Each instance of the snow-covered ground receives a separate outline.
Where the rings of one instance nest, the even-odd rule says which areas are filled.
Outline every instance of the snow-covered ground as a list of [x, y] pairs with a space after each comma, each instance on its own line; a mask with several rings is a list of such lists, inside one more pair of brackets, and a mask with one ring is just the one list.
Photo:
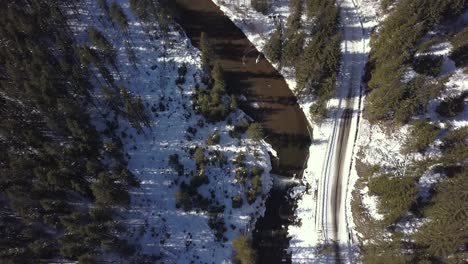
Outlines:
[[[290, 248], [292, 252], [293, 262], [311, 263], [313, 258], [315, 262], [328, 262], [327, 257], [321, 259], [317, 257], [322, 249], [319, 245], [327, 240], [326, 228], [320, 218], [325, 215], [320, 209], [326, 207], [323, 200], [324, 182], [325, 159], [334, 147], [330, 139], [336, 132], [334, 128], [338, 122], [334, 119], [342, 115], [340, 111], [331, 112], [331, 118], [327, 119], [321, 124], [312, 124], [308, 109], [312, 103], [308, 98], [299, 101], [301, 107], [311, 123], [314, 130], [314, 141], [310, 149], [311, 154], [304, 175], [304, 181], [309, 184], [310, 189], [303, 186], [295, 188], [291, 195], [301, 198], [298, 202], [297, 216], [301, 225], [289, 227], [289, 233], [292, 237]], [[439, 155], [438, 146], [440, 138], [430, 147], [424, 155], [417, 153], [402, 154], [401, 151], [409, 133], [410, 125], [389, 129], [379, 125], [372, 125], [366, 120], [361, 118], [359, 125], [353, 117], [350, 138], [348, 142], [345, 167], [350, 169], [349, 181], [343, 184], [351, 188], [343, 190], [342, 198], [346, 207], [346, 214], [341, 215], [341, 222], [346, 222], [351, 240], [355, 240], [358, 236], [355, 229], [350, 211], [350, 200], [352, 188], [359, 177], [355, 168], [350, 162], [354, 164], [357, 157], [353, 154], [359, 152], [361, 161], [370, 165], [380, 165], [382, 172], [390, 171], [404, 175], [406, 167], [414, 160], [420, 160], [427, 156]], [[287, 1], [275, 1], [269, 13], [265, 15], [254, 11], [247, 0], [247, 5], [237, 5], [243, 1], [214, 0], [239, 28], [243, 31], [258, 50], [262, 51], [268, 38], [273, 31], [278, 18], [284, 21], [289, 14]], [[468, 89], [468, 78], [462, 69], [456, 69], [453, 61], [449, 57], [451, 46], [447, 41], [430, 47], [429, 52], [415, 56], [430, 54], [444, 56], [440, 75], [449, 77], [446, 88], [439, 98], [435, 98], [430, 101], [427, 115], [419, 118], [429, 118], [443, 128], [453, 129], [468, 125], [468, 108], [465, 101], [465, 110], [457, 116], [448, 120], [442, 119], [436, 114], [435, 110], [442, 100], [450, 96], [457, 96]], [[364, 39], [363, 60], [369, 52], [369, 33], [378, 29], [378, 24], [388, 16], [379, 9], [380, 1], [374, 0], [345, 0], [340, 2], [345, 6], [355, 4], [364, 30]], [[384, 217], [378, 211], [378, 205], [379, 201], [377, 197], [369, 195], [368, 188], [364, 187], [359, 193], [363, 207], [373, 219], [379, 220]], [[428, 190], [444, 176], [438, 174], [434, 174], [429, 171], [419, 179], [419, 197], [423, 198], [428, 195]], [[410, 214], [398, 224], [398, 229], [406, 235], [412, 232], [423, 223]], [[296, 85], [293, 72], [287, 69], [279, 69], [293, 91]], [[418, 74], [410, 67], [404, 77], [404, 81], [408, 82]], [[343, 50], [346, 50], [346, 45], [351, 45], [351, 52], [357, 52], [355, 44], [345, 39]], [[339, 97], [332, 99], [329, 103], [329, 108], [336, 107], [340, 102]], [[357, 140], [353, 142], [355, 129], [358, 129]], [[347, 241], [349, 237], [340, 237], [339, 241]], [[360, 74], [355, 74], [356, 78], [360, 78]], [[341, 235], [348, 236], [343, 231]]]
[[[144, 133], [138, 133], [125, 119], [119, 118], [119, 130], [122, 134], [123, 149], [129, 160], [128, 166], [141, 182], [141, 187], [131, 190], [131, 205], [120, 213], [128, 227], [128, 239], [138, 245], [137, 256], [159, 256], [164, 263], [229, 263], [232, 257], [232, 239], [251, 230], [256, 220], [264, 213], [266, 196], [260, 195], [252, 205], [248, 204], [245, 195], [248, 186], [237, 182], [234, 177], [235, 172], [234, 157], [241, 152], [245, 153], [247, 167], [257, 165], [263, 167], [265, 171], [261, 176], [263, 194], [267, 194], [272, 186], [272, 182], [269, 172], [271, 168], [268, 151], [274, 152], [268, 144], [263, 141], [258, 143], [244, 137], [240, 140], [229, 137], [228, 131], [234, 127], [225, 121], [214, 124], [200, 123], [203, 117], [193, 114], [191, 97], [195, 91], [195, 85], [200, 83], [200, 52], [193, 47], [188, 38], [175, 27], [171, 25], [167, 38], [163, 38], [156, 25], [142, 24], [131, 12], [128, 1], [123, 0], [113, 1], [120, 5], [129, 19], [128, 33], [126, 33], [108, 19], [95, 1], [85, 0], [78, 13], [70, 12], [71, 26], [78, 41], [87, 42], [87, 29], [92, 26], [98, 29], [114, 46], [117, 52], [117, 65], [119, 72], [110, 67], [116, 84], [124, 86], [133, 94], [141, 97], [151, 118], [150, 126], [144, 129]], [[213, 230], [208, 226], [209, 212], [196, 209], [185, 211], [176, 208], [176, 193], [181, 182], [190, 183], [190, 173], [195, 171], [195, 162], [189, 152], [196, 146], [204, 146], [206, 156], [210, 157], [209, 152], [218, 151], [227, 157], [228, 164], [222, 167], [211, 161], [205, 170], [210, 182], [199, 187], [199, 193], [204, 197], [211, 200], [213, 205], [222, 205], [226, 207], [218, 217], [224, 220], [227, 230], [224, 234], [229, 242], [217, 242]], [[180, 163], [185, 167], [185, 173], [181, 176], [168, 165], [169, 155], [178, 154]], [[176, 86], [177, 71], [183, 62], [187, 65], [186, 83]], [[130, 43], [138, 61], [135, 66], [129, 61], [125, 44], [126, 40]], [[220, 136], [220, 143], [212, 146], [206, 145], [206, 138], [216, 130]], [[232, 208], [231, 198], [240, 194], [244, 199], [243, 206], [239, 209]], [[234, 122], [248, 118], [239, 110], [229, 116]], [[102, 78], [95, 68], [92, 72], [98, 77], [91, 81], [99, 88], [98, 80]], [[198, 131], [192, 134], [186, 130], [191, 127]], [[98, 88], [95, 95], [101, 96]]]
[[[366, 0], [360, 2], [365, 9], [356, 9], [354, 3], [350, 0], [341, 2], [344, 12], [343, 30], [348, 32], [343, 32], [351, 35], [343, 41], [342, 48], [344, 52], [343, 59], [349, 63], [342, 68], [340, 88], [335, 98], [331, 99], [328, 105], [330, 112], [330, 117], [320, 124], [312, 123], [312, 119], [309, 113], [309, 107], [313, 103], [309, 98], [300, 100], [300, 105], [313, 128], [314, 140], [310, 148], [310, 155], [304, 175], [304, 180], [310, 187], [307, 192], [304, 185], [293, 190], [292, 195], [299, 199], [296, 215], [301, 224], [294, 226], [290, 226], [288, 232], [292, 238], [290, 246], [293, 262], [309, 263], [313, 260], [317, 262], [330, 260], [330, 255], [320, 259], [319, 252], [321, 244], [336, 239], [347, 243], [349, 237], [347, 228], [352, 228], [351, 213], [344, 213], [345, 210], [349, 211], [349, 198], [351, 190], [345, 186], [353, 186], [357, 177], [354, 172], [353, 178], [346, 177], [342, 180], [341, 197], [341, 203], [345, 205], [339, 217], [342, 224], [337, 238], [326, 232], [331, 229], [332, 210], [326, 211], [332, 201], [328, 197], [333, 187], [332, 180], [322, 176], [326, 174], [332, 175], [337, 161], [332, 157], [336, 150], [340, 125], [340, 118], [346, 105], [354, 110], [350, 130], [351, 131], [346, 150], [345, 164], [342, 168], [350, 168], [354, 146], [354, 136], [358, 125], [357, 121], [360, 114], [359, 105], [360, 81], [365, 60], [369, 51], [368, 42], [371, 28], [376, 25], [375, 12], [377, 1]], [[239, 8], [227, 1], [215, 0], [236, 25], [241, 28], [258, 50], [263, 50], [266, 38], [274, 28], [274, 23], [271, 19], [279, 14], [284, 20], [289, 14], [287, 1], [278, 1], [274, 3], [271, 11], [266, 15], [253, 11], [249, 6]], [[294, 92], [295, 84], [294, 75], [281, 70], [290, 87]], [[353, 91], [348, 105], [346, 98], [349, 90]], [[360, 14], [365, 14], [360, 21]], [[361, 33], [361, 22], [364, 28]], [[361, 37], [354, 36], [360, 33]]]
[[[424, 153], [412, 153], [402, 154], [402, 150], [410, 132], [410, 125], [388, 127], [379, 124], [373, 125], [366, 120], [362, 120], [360, 127], [357, 143], [359, 150], [361, 162], [370, 165], [378, 165], [381, 173], [389, 172], [398, 176], [404, 176], [406, 168], [410, 166], [414, 161], [422, 160], [429, 157], [434, 158], [440, 156], [441, 134]], [[468, 126], [468, 102], [465, 98], [464, 111], [452, 118], [444, 118], [437, 114], [436, 108], [445, 98], [457, 96], [468, 90], [468, 75], [464, 69], [456, 68], [454, 63], [449, 56], [453, 46], [448, 42], [442, 42], [429, 47], [428, 52], [415, 54], [415, 56], [428, 55], [434, 55], [443, 56], [443, 62], [438, 78], [449, 77], [443, 90], [439, 96], [430, 100], [427, 109], [427, 113], [415, 118], [427, 118], [442, 129], [451, 130]], [[429, 198], [430, 192], [435, 184], [445, 179], [445, 175], [433, 171], [429, 166], [418, 181], [418, 198], [425, 200]], [[375, 220], [379, 220], [383, 217], [378, 211], [379, 198], [369, 195], [367, 186], [359, 191], [361, 198], [362, 206], [366, 209], [366, 213]], [[404, 233], [406, 239], [424, 223], [424, 219], [418, 218], [409, 212], [408, 215], [399, 221], [396, 226], [396, 231]], [[406, 83], [415, 78], [418, 74], [410, 66], [401, 80]], [[427, 34], [434, 34], [434, 31]]]

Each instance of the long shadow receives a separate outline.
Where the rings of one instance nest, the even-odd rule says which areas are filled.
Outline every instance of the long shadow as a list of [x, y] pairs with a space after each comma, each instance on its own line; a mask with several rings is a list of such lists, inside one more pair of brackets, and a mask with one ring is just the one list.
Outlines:
[[[216, 5], [209, 0], [175, 0], [179, 15], [177, 19], [195, 46], [199, 47], [199, 37], [202, 32], [206, 32], [209, 40], [214, 46], [214, 50], [219, 61], [224, 69], [228, 92], [236, 94], [244, 94], [247, 98], [247, 103], [241, 104], [243, 109], [257, 121], [261, 123], [266, 132], [265, 140], [272, 145], [278, 155], [278, 159], [273, 159], [273, 173], [290, 177], [302, 174], [302, 167], [307, 157], [310, 141], [307, 121], [294, 96], [281, 76], [272, 66], [254, 47], [241, 31], [224, 14]], [[286, 234], [287, 227], [291, 222], [290, 217], [293, 212], [291, 202], [286, 197], [287, 190], [272, 190], [266, 203], [266, 211], [265, 216], [257, 221], [254, 234], [254, 244], [258, 251], [260, 263], [283, 263], [282, 258], [290, 263], [290, 255], [285, 251], [289, 244]], [[248, 106], [253, 102], [257, 103], [258, 107]]]

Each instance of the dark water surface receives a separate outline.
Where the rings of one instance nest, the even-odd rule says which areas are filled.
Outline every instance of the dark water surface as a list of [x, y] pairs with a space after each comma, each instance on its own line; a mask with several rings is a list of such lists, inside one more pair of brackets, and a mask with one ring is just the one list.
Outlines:
[[[301, 174], [303, 165], [307, 157], [310, 141], [306, 119], [295, 98], [282, 77], [262, 55], [256, 64], [259, 53], [242, 32], [223, 13], [216, 5], [209, 0], [176, 0], [178, 15], [178, 23], [182, 26], [194, 45], [199, 48], [199, 37], [202, 31], [206, 33], [215, 50], [216, 55], [225, 72], [225, 76], [229, 93], [243, 94], [247, 97], [248, 103], [240, 104], [241, 108], [263, 126], [266, 135], [265, 139], [277, 152], [279, 160], [274, 162], [273, 173], [290, 177]], [[288, 216], [292, 214], [292, 207], [289, 200], [285, 198], [286, 190], [272, 190], [270, 197], [267, 201], [267, 210], [265, 216], [258, 221], [254, 233], [254, 242], [259, 252], [259, 263], [283, 263], [280, 259], [289, 257], [283, 252], [288, 244], [284, 227], [290, 223]], [[250, 107], [253, 102], [258, 104], [258, 108]]]

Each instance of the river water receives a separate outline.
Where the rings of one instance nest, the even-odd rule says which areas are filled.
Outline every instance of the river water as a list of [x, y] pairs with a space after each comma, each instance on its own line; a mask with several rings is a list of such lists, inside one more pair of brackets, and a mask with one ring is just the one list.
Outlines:
[[[272, 66], [255, 48], [247, 38], [211, 0], [176, 0], [178, 14], [177, 19], [195, 46], [199, 48], [199, 37], [201, 32], [205, 32], [213, 46], [218, 60], [221, 64], [224, 70], [229, 93], [246, 95], [247, 103], [240, 103], [240, 107], [256, 121], [261, 123], [265, 131], [265, 139], [276, 150], [278, 159], [272, 159], [273, 168], [272, 173], [289, 177], [298, 176], [302, 173], [303, 165], [307, 157], [310, 140], [307, 128], [307, 121], [293, 94], [282, 77]], [[289, 263], [288, 256], [285, 252], [289, 242], [286, 236], [287, 225], [290, 224], [294, 203], [285, 197], [287, 190], [273, 189], [266, 203], [266, 212], [264, 217], [258, 220], [254, 232], [254, 244], [259, 254], [259, 263]]]

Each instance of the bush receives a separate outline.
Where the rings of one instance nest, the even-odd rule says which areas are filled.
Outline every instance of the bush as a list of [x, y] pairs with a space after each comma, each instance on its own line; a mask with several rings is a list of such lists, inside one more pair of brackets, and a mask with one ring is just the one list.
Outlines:
[[419, 56], [414, 59], [413, 64], [414, 69], [417, 73], [435, 77], [438, 76], [441, 70], [443, 61], [443, 56], [427, 55], [421, 55], [423, 56]]
[[435, 125], [429, 123], [428, 120], [421, 119], [413, 122], [412, 125], [409, 136], [405, 144], [405, 151], [410, 152], [416, 151], [421, 152], [425, 151], [428, 146], [435, 141], [439, 131], [439, 128]]
[[241, 264], [253, 264], [256, 262], [257, 254], [254, 248], [253, 249], [252, 241], [251, 237], [250, 237], [246, 235], [240, 235], [240, 236], [234, 239], [232, 243], [235, 253], [234, 257], [234, 261]]

